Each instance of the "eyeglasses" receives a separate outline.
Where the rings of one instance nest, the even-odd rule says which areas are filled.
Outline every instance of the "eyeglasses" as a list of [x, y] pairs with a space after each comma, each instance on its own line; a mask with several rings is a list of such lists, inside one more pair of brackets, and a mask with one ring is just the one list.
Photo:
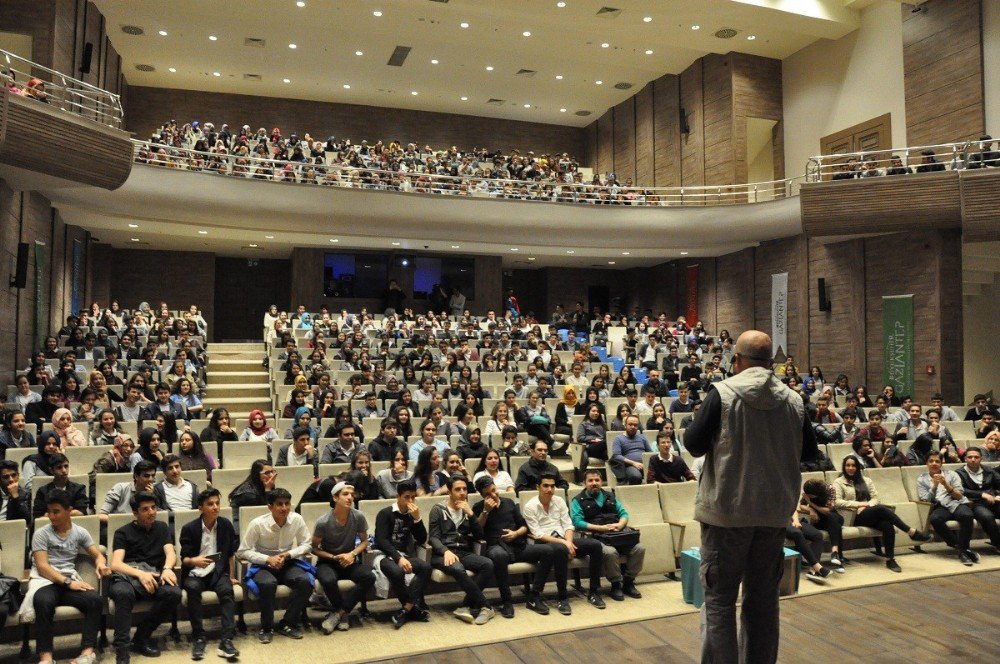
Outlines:
[[269, 476], [272, 475], [276, 475], [278, 471], [277, 471], [273, 469], [268, 469], [270, 470], [264, 470], [260, 472], [260, 474]]

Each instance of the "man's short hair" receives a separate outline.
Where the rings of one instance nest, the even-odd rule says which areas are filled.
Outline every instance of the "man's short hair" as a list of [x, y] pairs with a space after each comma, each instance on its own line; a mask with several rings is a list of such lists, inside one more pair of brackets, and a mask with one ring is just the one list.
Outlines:
[[416, 492], [417, 489], [415, 481], [411, 479], [401, 480], [402, 481], [397, 482], [396, 487], [397, 495], [408, 492]]
[[155, 387], [155, 392], [165, 391], [170, 392], [170, 388], [168, 384], [164, 382], [158, 382]]
[[588, 477], [592, 475], [596, 475], [600, 477], [601, 473], [599, 469], [595, 468], [590, 468], [585, 471], [584, 477]]
[[[494, 484], [494, 480], [488, 475], [484, 475], [476, 479], [474, 483], [474, 487], [477, 492], [482, 493], [483, 490]], [[397, 486], [397, 493], [398, 491], [398, 484]]]
[[53, 504], [58, 504], [63, 508], [68, 510], [72, 509], [73, 504], [70, 495], [66, 490], [57, 488], [49, 492], [46, 498], [46, 507], [47, 507]]
[[981, 448], [977, 446], [972, 446], [966, 449], [966, 455], [970, 452], [976, 452], [980, 454], [980, 456], [983, 456], [983, 452]]
[[[454, 485], [458, 482], [464, 482], [468, 487], [468, 478], [462, 474], [456, 473], [450, 475], [447, 479], [446, 484], [449, 492], [453, 490]], [[398, 493], [398, 486], [397, 491]]]
[[[295, 440], [304, 435], [311, 437], [311, 432], [308, 427], [302, 426], [295, 426], [292, 431], [292, 439]], [[353, 424], [344, 424], [338, 431], [338, 436], [341, 430], [349, 426], [353, 429]]]
[[543, 438], [536, 438], [531, 444], [531, 449], [534, 450], [537, 446], [540, 443], [544, 443], [548, 448], [548, 444], [547, 441]]
[[199, 493], [197, 500], [198, 506], [200, 507], [210, 499], [214, 497], [221, 499], [221, 492], [216, 488], [206, 488]]
[[68, 457], [64, 454], [60, 453], [55, 453], [49, 456], [49, 467], [52, 468], [56, 467], [65, 463], [69, 463]]
[[503, 426], [502, 433], [502, 437], [506, 437], [511, 434], [516, 436], [518, 433], [517, 427], [511, 425]]
[[138, 477], [150, 471], [156, 472], [157, 468], [156, 463], [148, 460], [141, 460], [133, 468], [133, 478]]
[[557, 474], [550, 471], [545, 471], [540, 474], [539, 479], [539, 484], [545, 480], [551, 480], [558, 484], [559, 478]]
[[930, 397], [930, 400], [943, 400], [943, 395], [939, 392], [935, 392], [937, 393], [933, 393]]
[[277, 488], [267, 491], [266, 498], [268, 506], [276, 504], [280, 500], [287, 500], [291, 501], [292, 496], [288, 490], [283, 488]]
[[624, 392], [625, 397], [637, 397], [638, 393], [636, 389], [631, 387], [627, 388]]
[[15, 472], [19, 472], [19, 466], [17, 462], [10, 459], [0, 460], [0, 470], [14, 470]]
[[156, 498], [153, 493], [144, 491], [138, 492], [132, 495], [130, 499], [130, 507], [133, 512], [135, 512], [139, 510], [142, 504], [149, 502], [156, 504]]
[[176, 462], [180, 462], [180, 456], [173, 454], [167, 454], [163, 459], [160, 466], [163, 471], [166, 471], [172, 463]]
[[400, 427], [399, 423], [396, 419], [391, 417], [386, 417], [381, 423], [381, 429], [392, 427], [398, 431]]
[[942, 458], [940, 452], [936, 451], [932, 451], [927, 454], [926, 459], [929, 460], [933, 457], [937, 457], [940, 461]]

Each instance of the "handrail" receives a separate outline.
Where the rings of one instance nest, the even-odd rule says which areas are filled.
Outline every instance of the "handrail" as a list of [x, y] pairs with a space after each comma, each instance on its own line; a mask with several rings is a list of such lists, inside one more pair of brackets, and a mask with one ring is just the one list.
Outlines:
[[[26, 92], [25, 97], [36, 99], [40, 96], [46, 100], [49, 105], [120, 130], [123, 125], [123, 110], [119, 95], [109, 92], [98, 87], [36, 63], [4, 50], [0, 49], [0, 83], [9, 88], [15, 87]], [[30, 78], [39, 78], [46, 88], [42, 91], [35, 91], [27, 87]]]
[[[881, 175], [900, 175], [921, 172], [973, 169], [985, 166], [1000, 166], [1000, 156], [992, 151], [993, 141], [966, 141], [924, 146], [906, 147], [813, 156], [808, 160], [806, 170], [806, 182], [815, 182], [828, 179], [848, 179]], [[857, 162], [854, 168], [849, 165], [852, 160]], [[911, 164], [912, 157], [919, 163]], [[933, 154], [924, 155], [928, 151]], [[943, 161], [937, 157], [944, 157]]]
[[752, 203], [797, 196], [799, 186], [806, 176], [772, 181], [737, 185], [668, 187], [613, 187], [582, 182], [534, 181], [489, 178], [480, 176], [455, 176], [418, 172], [394, 172], [377, 168], [291, 162], [230, 153], [226, 149], [206, 152], [133, 139], [135, 162], [155, 166], [267, 181], [469, 197], [526, 200], [562, 203], [621, 205], [652, 207], [728, 205]]

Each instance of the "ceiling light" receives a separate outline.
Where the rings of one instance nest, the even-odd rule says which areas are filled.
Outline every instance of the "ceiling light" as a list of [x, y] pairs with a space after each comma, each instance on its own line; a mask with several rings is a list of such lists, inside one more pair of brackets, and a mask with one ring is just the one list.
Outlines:
[[160, 30], [158, 34], [161, 36], [167, 36], [168, 34], [169, 33], [165, 30]]
[[563, 80], [563, 75], [557, 75], [555, 76], [556, 80]]
[[647, 49], [645, 52], [646, 55], [651, 55], [653, 54], [653, 50], [651, 49]]
[[221, 73], [219, 72], [213, 72], [213, 76], [218, 77], [222, 76], [221, 75]]
[[567, 112], [567, 109], [565, 108], [560, 108], [560, 112], [563, 113]]
[[293, 50], [297, 48], [297, 45], [294, 43], [289, 43], [288, 46], [289, 49], [293, 49]]
[[690, 253], [686, 251], [682, 251], [681, 250], [680, 255], [687, 255]]
[[527, 103], [523, 105], [525, 109], [526, 108], [530, 108], [531, 106], [531, 104]]
[[460, 248], [460, 245], [451, 245], [452, 250], [453, 249], [457, 249]]
[[431, 64], [439, 64], [439, 61], [436, 59], [432, 59], [431, 62]]
[[528, 261], [534, 261], [537, 259], [534, 257], [528, 257]]
[[598, 85], [602, 85], [603, 83], [603, 81], [602, 80], [598, 80], [594, 82], [596, 83], [594, 84]]
[[210, 35], [209, 38], [212, 41], [217, 41], [218, 39], [219, 38], [215, 35]]
[[283, 82], [287, 84], [291, 82], [291, 80], [287, 78], [285, 78], [284, 77]]
[[748, 35], [747, 40], [748, 40], [752, 41], [756, 39], [756, 36], [754, 35]]
[[566, 6], [566, 2], [560, 1], [561, 2], [557, 2], [556, 5], [559, 8], [563, 8]]
[[139, 238], [135, 237], [134, 237], [130, 239], [132, 240], [130, 241], [135, 242], [139, 242], [140, 240]]
[[416, 96], [418, 95], [418, 91], [411, 91], [411, 95]]
[[335, 243], [339, 242], [339, 239], [335, 238], [331, 238], [329, 241], [332, 243]]
[[525, 31], [521, 34], [525, 37], [530, 37], [532, 33], [529, 31]]
[[167, 70], [171, 73], [176, 73], [177, 69], [173, 67], [171, 67]]
[[207, 235], [209, 231], [205, 230], [200, 230], [197, 232], [201, 235]]
[[494, 67], [492, 66], [486, 66], [486, 71], [493, 71], [494, 69]]
[[467, 22], [463, 22], [459, 24], [461, 28], [466, 29], [470, 27], [470, 24]]
[[608, 261], [608, 264], [611, 265], [615, 265], [616, 263], [616, 261]]
[[257, 248], [258, 246], [258, 244], [254, 243], [252, 243], [248, 245], [250, 246], [248, 247], [253, 248]]
[[127, 227], [134, 229], [138, 228], [138, 224], [131, 223], [127, 225], [129, 226]]
[[358, 50], [354, 52], [356, 56], [363, 56], [363, 51], [359, 50]]
[[652, 17], [648, 16], [647, 16], [643, 18], [643, 22], [648, 23], [652, 22]]
[[274, 238], [274, 236], [272, 235], [267, 235], [266, 234], [265, 239], [273, 240]]
[[601, 47], [607, 49], [605, 48], [609, 48], [610, 44], [606, 42], [601, 44]]
[[343, 88], [346, 89], [351, 89], [351, 85], [349, 84], [343, 84]]
[[391, 242], [392, 246], [400, 246], [400, 242]]
[[383, 12], [379, 10], [375, 10], [374, 12], [373, 10], [373, 16], [377, 17], [381, 17], [383, 14]]
[[700, 29], [700, 25], [692, 25], [691, 28], [691, 30], [696, 31]]
[[519, 251], [519, 248], [515, 247], [512, 247], [510, 250], [510, 251], [515, 252]]
[[629, 253], [631, 252], [626, 251], [622, 252], [622, 254], [623, 256], [627, 256], [631, 254]]
[[459, 98], [461, 99], [459, 100], [464, 101], [468, 101], [468, 97], [467, 96], [463, 96]]
[[566, 253], [569, 254], [573, 254], [576, 252], [573, 250], [567, 250]]
[[302, 0], [298, 0], [296, 3], [296, 6], [300, 8], [301, 8], [305, 7], [306, 3]]

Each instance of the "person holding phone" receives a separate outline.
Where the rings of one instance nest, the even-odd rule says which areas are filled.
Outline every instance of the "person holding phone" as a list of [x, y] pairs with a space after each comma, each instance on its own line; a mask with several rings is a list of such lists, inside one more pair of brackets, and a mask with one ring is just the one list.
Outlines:
[[197, 500], [200, 517], [184, 525], [180, 534], [182, 569], [182, 587], [187, 592], [189, 617], [192, 627], [192, 660], [203, 660], [206, 649], [206, 640], [203, 624], [202, 593], [206, 591], [216, 592], [218, 598], [221, 618], [221, 639], [216, 653], [221, 657], [232, 659], [238, 657], [240, 652], [234, 647], [236, 605], [233, 587], [239, 583], [235, 568], [235, 555], [239, 542], [234, 526], [230, 520], [220, 516], [221, 495], [218, 489], [210, 488], [199, 492]]
[[[408, 478], [396, 482], [396, 503], [382, 509], [376, 516], [375, 529], [375, 560], [373, 566], [386, 577], [402, 608], [392, 616], [393, 625], [397, 630], [410, 620], [429, 621], [429, 612], [424, 601], [424, 589], [429, 582], [432, 570], [431, 565], [417, 554], [417, 547], [427, 542], [427, 530], [422, 520], [416, 501], [416, 484], [412, 479]], [[413, 578], [407, 587], [406, 574], [413, 574]]]

